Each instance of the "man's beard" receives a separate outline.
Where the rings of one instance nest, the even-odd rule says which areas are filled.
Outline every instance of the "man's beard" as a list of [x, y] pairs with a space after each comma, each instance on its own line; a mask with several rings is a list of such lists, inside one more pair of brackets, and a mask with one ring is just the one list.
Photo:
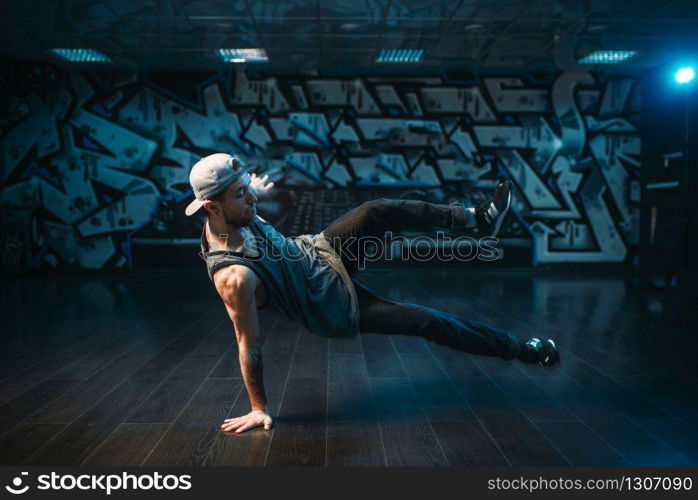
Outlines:
[[254, 211], [249, 215], [247, 215], [247, 212], [242, 216], [236, 218], [228, 215], [229, 214], [224, 214], [226, 224], [230, 226], [237, 227], [246, 227], [250, 225], [254, 219]]

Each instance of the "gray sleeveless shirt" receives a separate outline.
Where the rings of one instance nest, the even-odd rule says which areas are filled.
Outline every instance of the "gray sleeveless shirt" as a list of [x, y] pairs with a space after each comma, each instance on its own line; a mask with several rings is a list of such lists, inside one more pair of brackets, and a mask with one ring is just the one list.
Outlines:
[[221, 251], [209, 251], [205, 224], [201, 238], [201, 256], [206, 262], [208, 273], [211, 280], [216, 271], [223, 267], [235, 264], [243, 265], [253, 270], [265, 285], [269, 302], [282, 314], [288, 318], [300, 322], [312, 333], [323, 336], [336, 337], [354, 336], [358, 333], [359, 321], [359, 309], [355, 288], [341, 260], [322, 233], [314, 235], [302, 235], [292, 238], [285, 237], [270, 224], [256, 215], [249, 227], [254, 235], [254, 246], [257, 251], [257, 256], [245, 252]]

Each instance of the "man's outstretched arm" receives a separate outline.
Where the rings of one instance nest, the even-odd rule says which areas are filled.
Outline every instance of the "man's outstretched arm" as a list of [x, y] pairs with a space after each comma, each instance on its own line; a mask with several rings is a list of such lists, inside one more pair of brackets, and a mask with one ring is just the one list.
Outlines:
[[245, 386], [249, 397], [251, 408], [250, 413], [236, 418], [226, 419], [220, 428], [227, 432], [234, 431], [238, 433], [260, 426], [264, 426], [265, 430], [270, 430], [272, 423], [272, 419], [268, 412], [267, 403], [263, 380], [263, 368], [258, 317], [256, 308], [255, 291], [257, 284], [257, 278], [253, 271], [243, 266], [231, 266], [218, 272], [214, 277], [217, 289], [234, 324], [238, 346], [240, 366]]

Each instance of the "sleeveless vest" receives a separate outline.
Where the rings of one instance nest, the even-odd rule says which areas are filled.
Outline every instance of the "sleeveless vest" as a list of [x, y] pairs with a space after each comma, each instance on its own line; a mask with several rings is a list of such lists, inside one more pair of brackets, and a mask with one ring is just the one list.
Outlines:
[[253, 233], [257, 257], [249, 253], [224, 250], [220, 251], [210, 251], [206, 235], [207, 220], [201, 235], [201, 257], [205, 260], [209, 276], [212, 281], [214, 273], [223, 267], [236, 264], [250, 268], [264, 283], [269, 301], [280, 313], [292, 320], [301, 322], [310, 332], [321, 336], [336, 337], [347, 337], [357, 335], [359, 328], [359, 309], [355, 288], [340, 258], [323, 234], [303, 235], [291, 238], [285, 237], [270, 224], [256, 215], [249, 227]]

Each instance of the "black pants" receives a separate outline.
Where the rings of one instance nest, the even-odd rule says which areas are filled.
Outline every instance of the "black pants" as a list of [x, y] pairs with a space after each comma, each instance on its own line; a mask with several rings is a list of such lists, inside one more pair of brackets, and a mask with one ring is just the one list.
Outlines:
[[[457, 315], [416, 304], [399, 302], [378, 294], [352, 277], [358, 295], [360, 314], [360, 332], [369, 333], [413, 335], [469, 353], [514, 359], [519, 351], [520, 341], [516, 336], [475, 322]], [[358, 269], [363, 247], [359, 238], [374, 237], [382, 238], [386, 231], [411, 230], [429, 231], [436, 227], [453, 229], [464, 221], [463, 205], [440, 205], [414, 200], [379, 199], [364, 203], [341, 216], [323, 231], [349, 272], [353, 273]]]

